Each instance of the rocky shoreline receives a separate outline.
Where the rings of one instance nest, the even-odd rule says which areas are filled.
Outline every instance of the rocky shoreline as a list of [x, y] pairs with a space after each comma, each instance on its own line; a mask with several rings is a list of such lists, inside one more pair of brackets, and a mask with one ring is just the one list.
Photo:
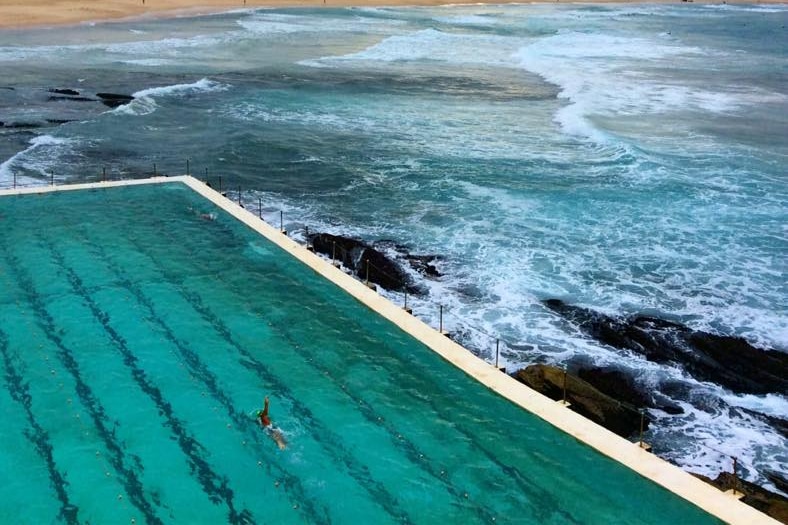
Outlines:
[[[0, 121], [0, 128], [12, 130], [26, 130], [50, 127], [74, 121], [78, 117], [70, 118], [62, 118], [59, 113], [74, 115], [73, 109], [84, 103], [94, 103], [91, 107], [103, 107], [116, 108], [131, 102], [136, 98], [131, 95], [102, 92], [90, 94], [70, 88], [49, 88], [39, 94], [39, 98], [45, 96], [47, 102], [55, 103], [50, 107], [58, 109], [56, 115], [49, 118], [33, 119], [26, 118], [21, 120], [7, 117]], [[11, 91], [16, 91], [16, 87], [2, 86], [0, 89]]]
[[426, 291], [414, 281], [396, 259], [389, 256], [377, 247], [397, 252], [399, 258], [408, 262], [409, 266], [426, 278], [436, 278], [442, 276], [433, 263], [440, 257], [433, 255], [417, 255], [410, 253], [406, 247], [389, 241], [380, 241], [374, 246], [358, 239], [325, 233], [307, 234], [307, 244], [316, 252], [324, 255], [341, 264], [358, 278], [373, 283], [391, 291], [405, 292], [415, 295], [423, 295]]
[[722, 336], [692, 329], [680, 323], [647, 316], [616, 318], [585, 308], [569, 305], [557, 299], [543, 301], [546, 307], [557, 313], [591, 337], [602, 343], [615, 348], [634, 352], [653, 362], [678, 365], [698, 380], [716, 383], [736, 393], [762, 395], [771, 393], [784, 394], [788, 392], [788, 354], [776, 350], [756, 348], [740, 337]]

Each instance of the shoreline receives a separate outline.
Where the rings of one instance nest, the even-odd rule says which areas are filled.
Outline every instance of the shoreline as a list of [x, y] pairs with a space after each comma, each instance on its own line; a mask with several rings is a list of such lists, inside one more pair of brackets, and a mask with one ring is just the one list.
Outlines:
[[[165, 18], [207, 15], [242, 9], [301, 7], [305, 8], [372, 7], [417, 7], [520, 3], [540, 3], [529, 0], [522, 2], [504, 0], [480, 0], [466, 4], [459, 3], [449, 0], [203, 0], [103, 0], [99, 2], [83, 0], [54, 0], [50, 2], [32, 5], [21, 0], [0, 0], [0, 30], [19, 30], [50, 27], [125, 21], [143, 18]], [[653, 0], [646, 2], [638, 2], [630, 0], [586, 0], [572, 3], [625, 4], [654, 3], [684, 3], [683, 0]], [[783, 4], [786, 0], [739, 0], [730, 4]], [[724, 4], [726, 0], [703, 0], [697, 3], [710, 4]]]

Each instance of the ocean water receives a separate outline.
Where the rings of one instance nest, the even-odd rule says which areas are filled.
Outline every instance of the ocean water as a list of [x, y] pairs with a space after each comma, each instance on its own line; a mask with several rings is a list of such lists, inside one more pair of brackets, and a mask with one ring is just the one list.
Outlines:
[[[769, 485], [765, 471], [788, 475], [788, 446], [779, 422], [788, 416], [787, 394], [739, 395], [686, 373], [595, 342], [544, 307], [542, 300], [556, 298], [613, 315], [650, 314], [722, 335], [741, 336], [759, 347], [788, 351], [787, 208], [788, 110], [788, 7], [781, 5], [531, 5], [420, 8], [245, 10], [197, 18], [147, 19], [49, 30], [0, 31], [0, 186], [80, 181], [186, 172], [221, 182], [253, 208], [262, 199], [264, 217], [277, 223], [282, 210], [286, 229], [301, 239], [306, 228], [407, 246], [413, 253], [440, 255], [441, 279], [418, 279], [428, 294], [408, 299], [416, 315], [437, 325], [440, 305], [444, 307], [443, 323], [476, 353], [491, 359], [497, 338], [508, 370], [536, 362], [569, 363], [583, 360], [624, 370], [646, 389], [671, 399], [685, 410], [676, 416], [652, 409], [655, 424], [646, 437], [660, 455], [692, 471], [717, 476], [737, 456], [742, 477]], [[99, 91], [135, 95], [135, 101], [113, 110], [94, 100]], [[47, 90], [72, 88], [88, 101], [67, 100]]]

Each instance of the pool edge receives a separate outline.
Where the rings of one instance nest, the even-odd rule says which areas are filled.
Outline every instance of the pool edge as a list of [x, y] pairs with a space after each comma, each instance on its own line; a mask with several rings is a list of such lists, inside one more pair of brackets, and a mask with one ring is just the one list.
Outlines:
[[644, 450], [636, 443], [628, 441], [533, 390], [483, 360], [420, 320], [288, 237], [250, 212], [193, 177], [185, 175], [174, 177], [160, 177], [123, 181], [111, 181], [60, 186], [32, 187], [0, 190], [0, 196], [37, 194], [59, 191], [96, 189], [147, 184], [182, 183], [282, 249], [435, 352], [443, 358], [488, 388], [615, 461], [631, 469], [724, 522], [736, 525], [765, 524], [780, 524], [776, 520], [705, 482], [676, 466]]

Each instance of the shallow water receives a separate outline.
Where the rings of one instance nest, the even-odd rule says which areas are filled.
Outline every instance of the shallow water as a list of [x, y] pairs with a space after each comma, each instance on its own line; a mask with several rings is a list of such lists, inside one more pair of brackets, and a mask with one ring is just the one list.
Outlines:
[[[251, 10], [198, 18], [88, 25], [70, 28], [0, 32], [0, 65], [5, 73], [0, 90], [0, 121], [41, 127], [0, 127], [0, 185], [99, 179], [104, 168], [114, 178], [186, 171], [223, 181], [225, 189], [243, 187], [249, 207], [263, 199], [266, 218], [277, 223], [282, 209], [288, 231], [303, 237], [302, 227], [406, 244], [413, 252], [441, 254], [442, 280], [422, 280], [430, 295], [409, 300], [417, 315], [438, 325], [438, 304], [444, 305], [444, 321], [476, 353], [490, 358], [497, 337], [510, 370], [535, 361], [572, 362], [580, 359], [624, 369], [645, 389], [666, 395], [685, 409], [679, 416], [652, 410], [656, 423], [648, 438], [660, 454], [692, 470], [715, 476], [738, 456], [742, 476], [764, 483], [764, 469], [788, 474], [786, 438], [759, 413], [786, 419], [788, 404], [784, 392], [763, 396], [737, 395], [684, 373], [596, 343], [545, 308], [541, 301], [555, 297], [614, 315], [648, 313], [723, 335], [737, 335], [765, 348], [788, 349], [788, 312], [785, 166], [788, 149], [788, 74], [785, 6], [641, 5], [615, 6], [549, 5], [379, 9]], [[89, 99], [99, 92], [135, 93], [137, 100], [113, 111], [97, 102], [51, 101], [49, 88], [73, 88]]]

